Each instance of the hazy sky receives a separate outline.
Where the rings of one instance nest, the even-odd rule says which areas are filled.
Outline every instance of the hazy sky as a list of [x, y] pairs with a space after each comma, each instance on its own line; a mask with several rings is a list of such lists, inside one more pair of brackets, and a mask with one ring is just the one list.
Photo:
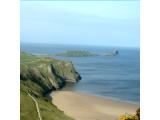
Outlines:
[[111, 46], [116, 46], [139, 47], [139, 31], [140, 33], [139, 26], [139, 1], [81, 1], [21, 1], [21, 42], [47, 43], [66, 44], [96, 45]]

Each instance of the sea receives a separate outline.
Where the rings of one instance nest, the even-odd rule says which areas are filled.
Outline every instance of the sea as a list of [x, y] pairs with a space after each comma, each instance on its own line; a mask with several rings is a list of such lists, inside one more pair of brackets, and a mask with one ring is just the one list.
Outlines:
[[[21, 43], [21, 48], [20, 46], [21, 51], [33, 54], [44, 55], [50, 55], [51, 57], [63, 60], [72, 61], [76, 70], [80, 74], [82, 78], [78, 83], [74, 84], [67, 84], [65, 88], [62, 90], [67, 90], [80, 92], [89, 94], [106, 98], [112, 99], [129, 102], [137, 104], [140, 104], [140, 49], [138, 48], [120, 47], [99, 46], [79, 45], [70, 45], [48, 44], [26, 43]], [[114, 49], [115, 49], [119, 51], [119, 54], [116, 56], [101, 56], [79, 57], [71, 57], [55, 56], [54, 54], [62, 52], [69, 50], [85, 50], [96, 53], [101, 54], [105, 53]]]

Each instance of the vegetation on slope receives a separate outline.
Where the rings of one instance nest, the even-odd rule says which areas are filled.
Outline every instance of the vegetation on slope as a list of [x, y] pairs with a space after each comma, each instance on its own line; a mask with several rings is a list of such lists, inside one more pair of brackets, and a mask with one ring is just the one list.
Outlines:
[[141, 108], [137, 109], [136, 114], [130, 115], [131, 114], [127, 114], [120, 116], [119, 120], [140, 120], [140, 109]]
[[41, 114], [43, 120], [71, 120], [73, 119], [67, 116], [61, 111], [56, 108], [56, 106], [52, 105], [50, 101], [45, 97], [45, 94], [52, 90], [60, 89], [61, 88], [68, 82], [76, 82], [81, 79], [80, 75], [78, 74], [74, 68], [72, 63], [70, 62], [62, 61], [46, 57], [41, 57], [21, 52], [21, 57], [20, 84], [20, 95], [21, 93], [20, 99], [21, 97], [20, 114], [21, 120], [34, 120], [38, 119], [38, 116], [36, 110], [36, 106], [33, 100], [28, 96], [27, 92], [29, 92], [35, 98], [39, 105]]
[[81, 50], [77, 51], [79, 50], [75, 51], [67, 51], [60, 53], [56, 54], [56, 56], [61, 56], [74, 57], [81, 57], [94, 56], [97, 54], [93, 53], [92, 53], [88, 51]]
[[89, 51], [81, 50], [71, 51], [67, 51], [60, 53], [54, 54], [57, 56], [73, 57], [82, 57], [97, 56], [114, 56], [118, 55], [119, 51], [118, 53], [118, 50], [114, 49], [113, 50], [106, 52], [102, 54], [94, 53]]

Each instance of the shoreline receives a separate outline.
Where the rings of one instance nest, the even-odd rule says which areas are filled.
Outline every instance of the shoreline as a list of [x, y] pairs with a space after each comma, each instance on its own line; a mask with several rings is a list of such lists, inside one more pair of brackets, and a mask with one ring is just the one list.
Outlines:
[[[75, 90], [74, 88], [75, 84], [73, 83], [68, 83], [61, 89], [57, 91], [70, 91], [78, 93], [82, 93], [94, 96], [100, 97], [106, 99], [110, 99], [116, 101], [124, 102], [133, 104], [140, 105], [140, 101], [134, 101], [125, 99], [121, 99], [117, 97], [106, 96], [92, 93], [88, 92], [81, 91], [79, 90]], [[80, 82], [79, 80], [78, 82]]]
[[136, 111], [140, 106], [136, 104], [126, 102], [117, 100], [114, 100], [109, 98], [105, 98], [84, 93], [71, 91], [65, 91], [61, 90], [63, 91], [54, 91], [50, 93], [50, 97], [52, 98], [52, 103], [57, 106], [60, 110], [64, 111], [64, 113], [73, 118], [76, 120], [114, 120], [118, 119], [119, 116], [126, 113], [130, 114], [134, 114]]
[[115, 97], [111, 97], [107, 96], [108, 97], [105, 96], [92, 94], [86, 92], [72, 91], [70, 92], [73, 92], [85, 94], [87, 95], [96, 97], [104, 99], [113, 101], [118, 102], [126, 103], [135, 105], [139, 106], [140, 104], [140, 103], [132, 101], [129, 101], [121, 99]]

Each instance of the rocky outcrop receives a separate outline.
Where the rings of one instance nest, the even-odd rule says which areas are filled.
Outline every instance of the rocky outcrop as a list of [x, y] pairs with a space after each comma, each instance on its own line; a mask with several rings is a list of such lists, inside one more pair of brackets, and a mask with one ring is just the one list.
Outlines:
[[47, 57], [37, 56], [25, 53], [21, 53], [20, 74], [20, 101], [21, 99], [20, 106], [20, 118], [23, 120], [33, 120], [37, 119], [37, 115], [35, 103], [30, 97], [29, 95], [34, 96], [32, 97], [36, 100], [39, 107], [39, 112], [44, 120], [54, 120], [52, 119], [61, 120], [74, 120], [68, 116], [64, 114], [64, 112], [58, 109], [55, 105], [51, 104], [51, 102], [46, 96], [46, 94], [52, 90], [56, 90], [61, 88], [64, 87], [67, 82], [77, 82], [81, 78], [79, 74], [76, 71], [72, 63], [70, 62], [58, 60], [51, 58]]
[[33, 87], [26, 83], [29, 81], [30, 81], [36, 84], [40, 87], [42, 92], [45, 93], [49, 91], [54, 89], [55, 90], [64, 87], [67, 82], [76, 82], [80, 80], [81, 78], [77, 71], [75, 69], [72, 63], [73, 62], [57, 60], [52, 58], [46, 57], [40, 57], [32, 55], [27, 54], [25, 53], [21, 53], [21, 66], [20, 75], [21, 83], [25, 83], [29, 86], [27, 87]]

